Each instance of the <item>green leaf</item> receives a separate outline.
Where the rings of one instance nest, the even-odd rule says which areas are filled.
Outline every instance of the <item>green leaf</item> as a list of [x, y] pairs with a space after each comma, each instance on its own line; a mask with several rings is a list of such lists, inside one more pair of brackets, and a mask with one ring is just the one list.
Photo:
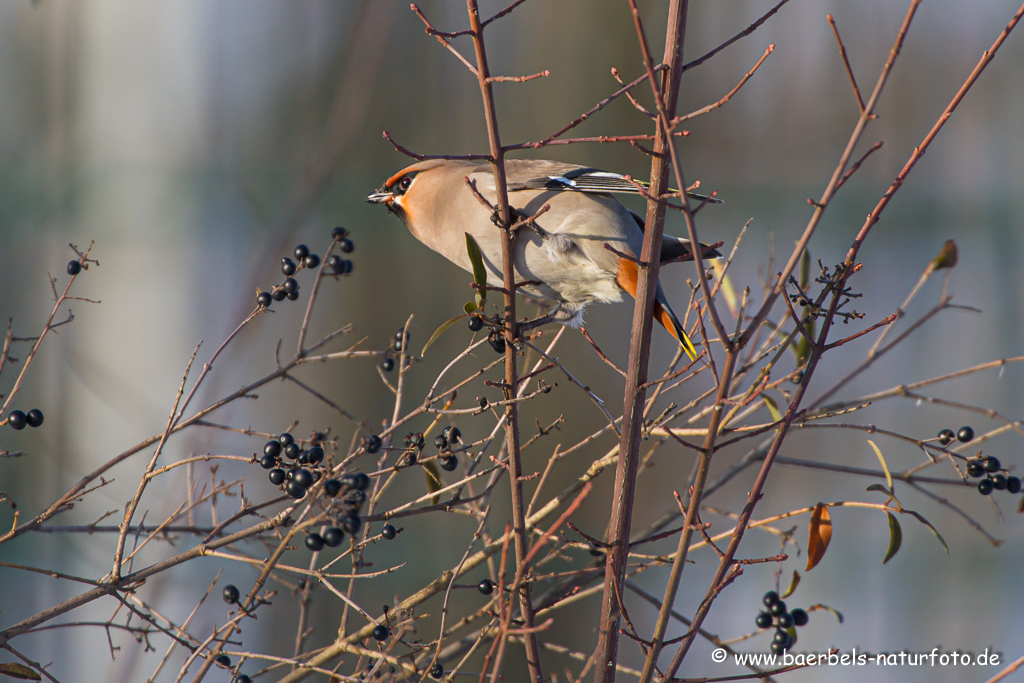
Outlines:
[[808, 249], [805, 249], [801, 257], [800, 272], [800, 285], [802, 290], [806, 292], [810, 282], [811, 256]]
[[446, 331], [453, 325], [466, 316], [458, 316], [447, 321], [440, 326], [432, 335], [422, 350], [420, 356], [425, 355], [427, 349]]
[[762, 399], [769, 411], [774, 421], [779, 422], [784, 418], [783, 417], [775, 401], [767, 395], [762, 395]]
[[902, 511], [913, 516], [930, 529], [943, 546], [948, 554], [949, 552], [949, 547], [941, 535], [933, 525], [919, 513], [909, 510], [904, 510]]
[[468, 314], [472, 314], [480, 310], [476, 303], [472, 302], [467, 302], [464, 306], [464, 311]]
[[867, 491], [884, 493], [889, 499], [885, 503], [893, 502], [898, 510], [903, 511], [903, 507], [899, 500], [896, 497], [893, 491], [881, 484], [876, 483], [869, 485], [866, 489]]
[[888, 521], [890, 536], [890, 542], [883, 564], [887, 563], [900, 549], [902, 541], [902, 532], [901, 527], [897, 519], [892, 513], [886, 512]]
[[[423, 464], [427, 488], [429, 492], [433, 493], [441, 489], [441, 478], [435, 461], [428, 461]], [[440, 495], [435, 495], [431, 500], [431, 504], [436, 505], [440, 499]]]
[[29, 680], [40, 681], [41, 677], [36, 671], [22, 664], [10, 662], [12, 663], [4, 663], [0, 664], [0, 673], [9, 677], [24, 680]]
[[873, 441], [868, 440], [869, 444], [875, 452], [880, 462], [885, 475], [889, 490], [894, 492], [894, 487], [892, 477], [884, 457], [881, 451]]
[[[467, 248], [467, 252], [473, 268], [474, 283], [481, 287], [486, 287], [487, 283], [487, 272], [483, 262], [482, 253], [475, 239], [468, 232], [465, 233]], [[478, 290], [478, 295], [482, 298], [486, 298], [486, 290]]]

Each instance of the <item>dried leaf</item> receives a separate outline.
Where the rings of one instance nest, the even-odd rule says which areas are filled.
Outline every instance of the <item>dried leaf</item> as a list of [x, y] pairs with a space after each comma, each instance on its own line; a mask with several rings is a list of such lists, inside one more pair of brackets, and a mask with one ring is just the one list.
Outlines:
[[781, 598], [785, 599], [794, 593], [801, 580], [801, 576], [798, 571], [794, 570], [790, 585], [785, 591]]
[[939, 254], [932, 261], [933, 270], [948, 269], [955, 267], [958, 261], [958, 250], [955, 241], [951, 239], [945, 242]]
[[811, 517], [808, 542], [808, 559], [806, 570], [811, 570], [821, 561], [829, 545], [832, 535], [832, 526], [829, 512], [826, 506], [819, 502], [815, 507]]
[[885, 475], [889, 490], [894, 492], [894, 487], [892, 477], [884, 457], [880, 450], [874, 442], [868, 439], [869, 444], [875, 452], [880, 462]]

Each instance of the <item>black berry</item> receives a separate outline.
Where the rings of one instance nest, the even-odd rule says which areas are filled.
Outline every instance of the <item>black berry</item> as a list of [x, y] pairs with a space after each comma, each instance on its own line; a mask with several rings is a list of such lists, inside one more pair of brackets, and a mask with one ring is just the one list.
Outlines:
[[231, 662], [230, 657], [224, 654], [220, 654], [216, 659], [216, 663], [223, 667], [227, 668], [231, 668]]
[[8, 415], [8, 423], [13, 429], [18, 430], [24, 429], [27, 423], [27, 418], [24, 412], [20, 410], [13, 410]]
[[315, 254], [309, 254], [302, 261], [305, 268], [310, 269], [314, 269], [318, 267], [321, 261], [319, 256]]
[[309, 533], [305, 539], [305, 545], [308, 550], [315, 552], [320, 551], [324, 546], [326, 540], [317, 533]]
[[248, 675], [240, 674], [233, 679], [233, 683], [251, 683], [251, 679]]
[[261, 467], [265, 469], [273, 469], [277, 464], [277, 459], [273, 456], [268, 454], [264, 454], [261, 458], [259, 462]]
[[430, 669], [429, 674], [432, 678], [440, 680], [444, 674], [444, 670], [443, 666], [439, 663], [435, 663]]
[[444, 449], [448, 446], [448, 442], [446, 437], [442, 434], [435, 436], [434, 443], [435, 447], [440, 449]]
[[1006, 490], [1007, 486], [1007, 479], [1005, 475], [1000, 473], [998, 474], [994, 474], [991, 478], [994, 490]]
[[799, 627], [805, 626], [809, 620], [809, 616], [807, 612], [799, 607], [791, 611], [790, 614], [793, 620], [793, 625]]
[[1006, 489], [1009, 493], [1013, 494], [1017, 494], [1022, 490], [1022, 486], [1020, 478], [1016, 476], [1007, 476], [1007, 484]]
[[373, 637], [378, 641], [383, 641], [387, 639], [390, 635], [390, 629], [385, 625], [381, 624], [376, 626], [373, 631]]
[[69, 261], [67, 265], [67, 273], [72, 276], [74, 276], [80, 273], [82, 269], [82, 264], [78, 261]]
[[768, 591], [763, 597], [762, 602], [766, 607], [770, 607], [774, 604], [779, 601], [779, 594], [775, 591]]
[[344, 238], [339, 242], [339, 248], [341, 252], [346, 253], [352, 253], [354, 250], [354, 243], [350, 239]]
[[362, 472], [353, 473], [353, 487], [360, 491], [365, 491], [369, 487], [370, 481], [369, 476]]
[[448, 455], [440, 458], [439, 460], [439, 464], [442, 469], [450, 472], [455, 470], [458, 466], [458, 458], [454, 455]]
[[259, 293], [257, 297], [257, 304], [259, 307], [266, 308], [270, 306], [272, 302], [272, 297], [270, 293], [265, 291]]
[[288, 277], [282, 285], [282, 289], [284, 290], [286, 294], [298, 291], [299, 287], [298, 281], [291, 277]]
[[229, 604], [233, 604], [237, 603], [240, 597], [240, 592], [236, 586], [230, 584], [225, 586], [222, 592], [222, 596], [224, 601]]
[[290, 442], [284, 449], [284, 455], [289, 459], [294, 460], [300, 457], [302, 450], [298, 443]]
[[382, 441], [378, 435], [372, 435], [365, 438], [364, 441], [365, 451], [370, 454], [378, 452], [382, 445]]
[[755, 620], [756, 625], [760, 628], [766, 628], [770, 627], [773, 623], [773, 618], [769, 613], [765, 612], [760, 612]]
[[315, 465], [323, 461], [325, 454], [323, 448], [319, 446], [313, 446], [306, 452], [307, 458], [309, 463]]
[[343, 239], [349, 232], [343, 227], [339, 226], [333, 229], [331, 234], [333, 239]]
[[447, 428], [448, 432], [447, 436], [449, 443], [453, 443], [461, 441], [461, 432], [458, 427], [451, 427]]
[[301, 244], [296, 246], [294, 250], [294, 254], [297, 260], [301, 261], [305, 258], [311, 253], [308, 248], [305, 244]]
[[327, 496], [332, 497], [336, 496], [342, 487], [341, 483], [336, 479], [331, 479], [326, 481], [324, 485], [324, 492]]
[[294, 442], [294, 438], [291, 434], [286, 432], [281, 434], [278, 438], [278, 440], [282, 447], [285, 447]]
[[950, 444], [956, 437], [955, 433], [950, 429], [946, 428], [941, 430], [938, 434], [939, 443], [943, 446]]
[[781, 644], [773, 641], [770, 646], [770, 650], [772, 654], [780, 656], [784, 654], [786, 648]]
[[286, 493], [294, 499], [301, 499], [306, 493], [306, 487], [302, 486], [293, 479], [286, 484]]
[[958, 430], [957, 434], [957, 438], [960, 442], [965, 443], [970, 442], [974, 437], [974, 430], [969, 426], [963, 426]]
[[342, 267], [342, 263], [343, 259], [339, 255], [333, 254], [327, 257], [327, 265], [330, 269], [338, 274]]
[[773, 616], [777, 616], [782, 614], [787, 613], [787, 610], [785, 602], [781, 600], [778, 600], [769, 606], [769, 611]]
[[383, 371], [388, 372], [392, 371], [395, 367], [395, 363], [394, 359], [390, 358], [385, 358], [381, 363], [381, 367]]
[[474, 332], [478, 331], [482, 329], [484, 325], [483, 321], [480, 317], [476, 316], [470, 316], [468, 323], [468, 327], [470, 331]]
[[983, 476], [985, 473], [985, 469], [982, 463], [976, 460], [972, 460], [967, 463], [967, 473], [970, 477], [977, 478]]
[[978, 482], [977, 488], [982, 495], [988, 495], [992, 493], [994, 486], [992, 480], [988, 479], [983, 479]]
[[494, 582], [489, 579], [483, 579], [478, 583], [477, 588], [480, 593], [484, 595], [491, 595], [495, 587]]
[[385, 524], [382, 529], [381, 532], [382, 537], [386, 540], [393, 540], [397, 535], [397, 530], [393, 525], [389, 524]]
[[996, 457], [992, 456], [986, 456], [983, 461], [984, 469], [988, 472], [993, 473], [998, 472], [1001, 468], [1001, 463]]
[[322, 534], [323, 543], [330, 547], [336, 547], [342, 543], [344, 536], [344, 532], [340, 529], [336, 527], [330, 527]]
[[296, 288], [296, 290], [286, 293], [286, 298], [291, 301], [296, 301], [299, 297], [299, 292]]
[[284, 470], [279, 468], [271, 470], [269, 474], [269, 479], [271, 483], [278, 486], [282, 484], [286, 479], [286, 474]]
[[313, 485], [314, 481], [312, 473], [306, 469], [299, 469], [294, 476], [292, 480], [304, 488], [308, 488]]
[[286, 292], [282, 289], [278, 288], [273, 291], [271, 295], [273, 300], [279, 302], [284, 300], [287, 296]]
[[287, 277], [292, 276], [296, 272], [297, 268], [296, 264], [289, 258], [285, 256], [282, 260], [281, 270], [283, 274]]
[[362, 521], [357, 515], [353, 515], [346, 515], [341, 518], [340, 522], [342, 530], [349, 534], [354, 536], [358, 532], [361, 527]]
[[26, 418], [28, 426], [35, 428], [42, 425], [44, 420], [44, 416], [40, 409], [35, 408], [28, 411]]
[[496, 353], [503, 354], [506, 349], [505, 338], [497, 334], [492, 334], [488, 339], [488, 341]]
[[275, 458], [279, 456], [282, 450], [282, 446], [279, 440], [273, 440], [267, 442], [264, 447], [263, 451], [265, 455], [269, 455]]
[[777, 620], [777, 625], [781, 628], [789, 628], [794, 625], [794, 621], [791, 614], [787, 612], [778, 615]]

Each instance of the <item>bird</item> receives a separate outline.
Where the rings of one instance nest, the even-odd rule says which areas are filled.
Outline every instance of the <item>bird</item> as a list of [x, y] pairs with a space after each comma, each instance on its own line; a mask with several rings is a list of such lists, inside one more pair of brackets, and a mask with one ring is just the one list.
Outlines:
[[[504, 161], [509, 204], [515, 220], [536, 215], [546, 204], [549, 208], [515, 232], [513, 254], [516, 279], [527, 283], [520, 287], [526, 293], [555, 303], [547, 319], [580, 327], [584, 310], [589, 303], [622, 302], [624, 292], [635, 298], [645, 220], [618, 201], [611, 193], [639, 193], [639, 188], [624, 175], [559, 161], [510, 159]], [[495, 226], [496, 214], [477, 199], [470, 185], [493, 207], [497, 204], [492, 164], [450, 159], [431, 159], [413, 164], [390, 176], [380, 189], [367, 195], [366, 202], [381, 204], [403, 221], [416, 239], [470, 273], [474, 269], [467, 248], [467, 233], [475, 239], [488, 272], [500, 279], [502, 275], [501, 243], [505, 234]], [[696, 350], [658, 283], [653, 318], [679, 342], [691, 361], [697, 358]], [[690, 240], [664, 235], [660, 255], [661, 262], [692, 257]], [[701, 244], [703, 258], [715, 258], [721, 255], [715, 248]], [[714, 199], [690, 193], [693, 198], [720, 203]]]

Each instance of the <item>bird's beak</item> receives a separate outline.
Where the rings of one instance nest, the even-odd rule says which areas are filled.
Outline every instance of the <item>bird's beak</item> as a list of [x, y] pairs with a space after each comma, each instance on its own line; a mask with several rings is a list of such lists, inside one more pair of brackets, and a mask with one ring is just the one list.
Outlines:
[[372, 193], [366, 196], [366, 201], [370, 203], [384, 204], [389, 205], [393, 201], [394, 197], [391, 193], [380, 190]]

